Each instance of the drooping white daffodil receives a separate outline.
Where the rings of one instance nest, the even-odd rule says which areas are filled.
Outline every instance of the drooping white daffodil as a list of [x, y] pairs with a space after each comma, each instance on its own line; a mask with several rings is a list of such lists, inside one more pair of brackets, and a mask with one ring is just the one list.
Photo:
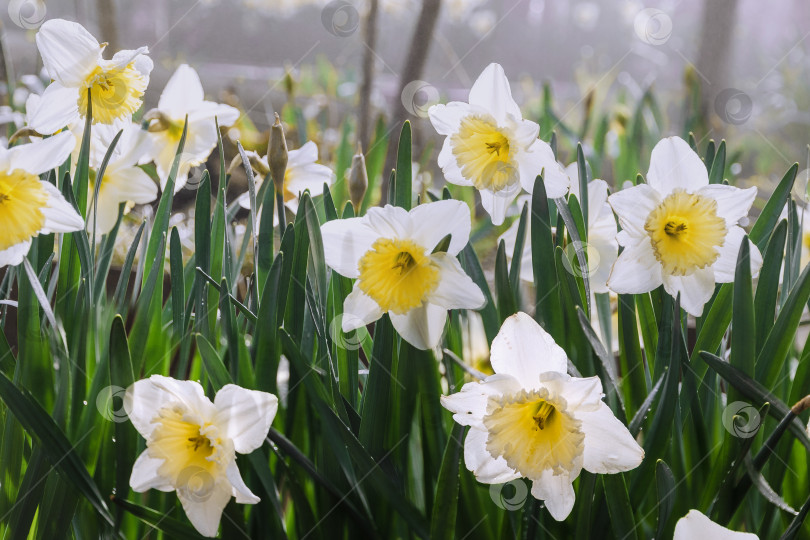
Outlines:
[[[721, 184], [710, 184], [704, 163], [685, 141], [677, 137], [662, 139], [653, 149], [646, 183], [613, 194], [607, 199], [619, 219], [622, 230], [616, 239], [625, 248], [614, 265], [607, 286], [615, 292], [633, 294], [649, 292], [662, 284], [669, 295], [681, 294], [681, 306], [692, 316], [701, 316], [704, 305], [712, 296], [716, 283], [733, 282], [740, 244], [746, 233], [737, 223], [747, 215], [757, 193], [756, 187], [743, 189]], [[763, 260], [759, 251], [751, 242], [750, 257], [752, 275], [757, 276]]]
[[[87, 228], [92, 231], [94, 223], [98, 235], [109, 233], [117, 221], [119, 204], [126, 203], [125, 213], [135, 204], [145, 204], [154, 201], [157, 196], [157, 186], [145, 171], [136, 166], [138, 162], [151, 146], [145, 131], [138, 125], [131, 122], [124, 125], [122, 134], [111, 156], [99, 185], [97, 206], [92, 201], [95, 185], [99, 180], [96, 175], [89, 188]], [[91, 157], [92, 174], [96, 174], [103, 158], [119, 129], [113, 126], [98, 126], [92, 130]], [[97, 207], [97, 216], [93, 216], [94, 206]]]
[[[344, 302], [343, 332], [349, 332], [375, 321], [388, 311], [394, 327], [407, 342], [420, 349], [434, 348], [440, 342], [449, 309], [479, 309], [487, 302], [480, 289], [463, 270], [456, 256], [468, 242], [471, 228], [470, 209], [462, 201], [444, 200], [417, 206], [410, 211], [389, 205], [382, 208], [371, 208], [364, 217], [328, 221], [321, 227], [326, 264], [342, 275], [356, 279], [353, 290]], [[452, 236], [446, 251], [433, 252], [447, 234]]]
[[232, 384], [225, 385], [216, 394], [213, 403], [205, 396], [202, 386], [194, 381], [182, 381], [154, 374], [148, 379], [137, 381], [127, 389], [124, 399], [125, 410], [135, 428], [146, 440], [146, 450], [135, 460], [129, 484], [136, 493], [154, 489], [166, 492], [176, 491], [185, 512], [197, 531], [206, 536], [216, 536], [222, 511], [233, 495], [239, 504], [255, 504], [260, 500], [244, 483], [235, 461], [235, 453], [249, 454], [263, 444], [278, 408], [277, 396], [264, 392], [248, 390]]
[[[314, 142], [309, 141], [300, 148], [288, 151], [288, 160], [283, 182], [284, 188], [283, 198], [285, 206], [295, 214], [298, 208], [299, 196], [308, 189], [311, 196], [322, 195], [324, 184], [331, 185], [334, 181], [335, 176], [329, 167], [318, 163], [318, 147]], [[255, 159], [254, 167], [260, 175], [256, 177], [256, 190], [260, 187], [264, 177], [269, 170], [268, 160], [267, 156], [259, 156], [254, 152], [248, 152], [253, 163]], [[245, 209], [250, 209], [250, 202], [249, 193], [245, 192], [236, 201]], [[274, 224], [277, 225], [278, 217], [277, 212], [274, 212]], [[262, 201], [257, 201], [258, 205]]]
[[542, 328], [527, 314], [519, 312], [506, 320], [492, 344], [490, 361], [495, 374], [481, 381], [464, 384], [460, 392], [440, 398], [442, 405], [453, 413], [455, 422], [470, 427], [464, 445], [464, 463], [481, 483], [498, 484], [524, 477], [532, 481], [532, 496], [543, 501], [554, 519], [562, 521], [570, 514], [576, 498], [572, 484], [583, 468], [591, 473], [608, 474], [631, 470], [641, 463], [645, 454], [623, 423], [619, 421], [604, 402], [601, 383], [598, 377], [578, 378], [567, 375], [567, 355]]
[[467, 186], [474, 186], [479, 190], [483, 207], [490, 215], [494, 225], [503, 224], [507, 208], [519, 193], [522, 187], [531, 193], [537, 175], [543, 172], [547, 195], [551, 198], [562, 197], [568, 190], [568, 177], [555, 158], [549, 145], [538, 139], [539, 127], [537, 123], [522, 118], [521, 111], [512, 97], [509, 83], [501, 66], [493, 63], [484, 70], [470, 90], [469, 103], [459, 102], [434, 105], [428, 111], [432, 124], [439, 134], [446, 137], [437, 161], [449, 183]]
[[123, 50], [116, 53], [111, 60], [106, 60], [101, 56], [107, 44], [101, 44], [80, 24], [60, 19], [45, 21], [36, 35], [36, 41], [45, 69], [53, 81], [44, 91], [40, 105], [36, 113], [30, 120], [31, 127], [42, 135], [51, 134], [86, 116], [88, 105], [88, 88], [92, 105], [92, 118], [94, 123], [109, 124], [128, 118], [141, 107], [143, 95], [147, 87], [153, 64], [148, 55], [148, 47], [141, 47], [136, 50]]
[[[588, 235], [585, 247], [587, 254], [587, 275], [591, 292], [597, 293], [608, 293], [607, 280], [612, 267], [618, 256], [617, 226], [612, 209], [608, 203], [608, 185], [604, 180], [595, 179], [588, 183]], [[533, 282], [532, 256], [530, 239], [527, 233], [524, 243], [521, 261], [520, 278], [526, 281]], [[500, 236], [498, 240], [504, 240], [508, 261], [512, 260], [520, 220], [516, 220], [509, 229]], [[580, 199], [580, 190], [576, 163], [567, 166], [566, 171], [571, 179], [571, 193]], [[571, 264], [578, 270], [578, 262], [575, 258]], [[531, 203], [529, 198], [523, 200]]]
[[166, 85], [159, 100], [157, 109], [149, 112], [146, 117], [151, 120], [149, 127], [152, 149], [150, 159], [154, 160], [161, 183], [161, 189], [164, 189], [175, 157], [182, 134], [186, 115], [188, 115], [187, 133], [175, 183], [175, 192], [179, 191], [186, 184], [190, 168], [202, 164], [217, 145], [217, 121], [220, 127], [230, 126], [239, 118], [239, 111], [234, 107], [205, 100], [203, 88], [197, 72], [190, 66], [182, 64], [176, 70]]
[[724, 540], [759, 540], [757, 534], [732, 531], [712, 521], [705, 515], [698, 510], [692, 509], [684, 517], [680, 518], [676, 524], [673, 537], [673, 540], [694, 540], [701, 539]]
[[84, 221], [54, 185], [40, 179], [39, 175], [59, 166], [68, 158], [74, 145], [73, 136], [69, 133], [61, 133], [47, 139], [17, 146], [7, 149], [0, 147], [0, 267], [20, 264], [30, 249], [32, 238], [42, 234], [77, 231], [84, 227]]

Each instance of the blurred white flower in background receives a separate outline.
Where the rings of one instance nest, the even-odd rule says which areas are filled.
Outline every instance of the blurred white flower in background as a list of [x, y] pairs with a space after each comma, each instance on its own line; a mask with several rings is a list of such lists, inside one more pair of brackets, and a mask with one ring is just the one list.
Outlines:
[[[298, 210], [299, 198], [303, 192], [308, 190], [311, 196], [317, 196], [323, 193], [324, 184], [331, 185], [336, 177], [330, 168], [317, 162], [318, 158], [318, 147], [314, 142], [309, 141], [300, 148], [288, 151], [288, 160], [283, 182], [284, 188], [283, 198], [285, 206], [295, 214]], [[251, 164], [257, 173], [255, 186], [257, 194], [269, 169], [267, 156], [260, 156], [255, 152], [247, 152], [251, 159]], [[238, 204], [244, 208], [250, 209], [250, 203], [249, 192], [245, 192], [237, 200]], [[274, 211], [274, 225], [278, 224], [278, 214]], [[256, 205], [260, 206], [262, 201], [257, 200]]]
[[[147, 204], [157, 199], [157, 186], [150, 176], [136, 165], [149, 149], [150, 142], [145, 131], [131, 121], [123, 127], [122, 134], [112, 154], [101, 179], [97, 177], [98, 170], [108, 149], [120, 129], [112, 126], [97, 126], [92, 129], [91, 160], [92, 173], [89, 188], [87, 223], [88, 231], [93, 232], [94, 222], [96, 235], [106, 234], [112, 229], [117, 220], [119, 204], [126, 203], [124, 210], [127, 214], [134, 204]], [[100, 181], [97, 206], [92, 200], [96, 184]], [[94, 208], [98, 209], [94, 216]]]
[[141, 160], [141, 164], [154, 160], [160, 180], [161, 190], [165, 188], [183, 131], [186, 114], [188, 118], [187, 134], [174, 187], [176, 192], [183, 188], [187, 181], [190, 168], [201, 164], [206, 161], [211, 152], [217, 145], [217, 121], [220, 127], [228, 127], [239, 118], [239, 111], [234, 107], [205, 100], [203, 88], [197, 72], [187, 64], [182, 64], [176, 70], [166, 85], [159, 100], [157, 108], [149, 111], [145, 117], [149, 122], [149, 135], [152, 145], [150, 153]]

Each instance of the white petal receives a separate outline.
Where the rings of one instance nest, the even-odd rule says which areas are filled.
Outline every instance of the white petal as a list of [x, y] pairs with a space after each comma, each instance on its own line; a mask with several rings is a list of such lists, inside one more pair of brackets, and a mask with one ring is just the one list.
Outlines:
[[599, 407], [594, 412], [575, 413], [575, 417], [582, 421], [582, 430], [585, 435], [583, 468], [593, 473], [606, 474], [627, 471], [638, 467], [644, 458], [644, 452], [632, 436], [625, 425], [620, 422], [605, 403], [601, 402]]
[[206, 121], [215, 129], [217, 124], [221, 127], [226, 127], [232, 125], [240, 116], [239, 110], [231, 106], [208, 101], [204, 101], [193, 110], [188, 111], [189, 123], [196, 123]]
[[622, 190], [609, 196], [608, 201], [616, 215], [623, 230], [634, 237], [641, 237], [647, 235], [644, 226], [651, 212], [662, 202], [662, 198], [657, 191], [647, 184], [641, 184], [630, 188]]
[[690, 193], [694, 193], [709, 184], [708, 173], [704, 163], [685, 141], [678, 137], [669, 137], [658, 142], [651, 152], [650, 167], [647, 178], [647, 183], [665, 197], [675, 189], [683, 189]]
[[[603, 180], [595, 179], [588, 183], [588, 210], [589, 234], [594, 222], [602, 218], [607, 214], [610, 214], [612, 219], [612, 210], [610, 206], [607, 202], [608, 196], [608, 184]], [[615, 230], [615, 219], [613, 221]]]
[[489, 396], [500, 396], [505, 393], [519, 393], [522, 389], [520, 383], [510, 375], [502, 374], [496, 374], [488, 377], [483, 381], [466, 383], [458, 393], [441, 397], [441, 404], [448, 410], [454, 413], [453, 420], [462, 425], [474, 426], [480, 429], [485, 429], [482, 422], [483, 417], [486, 413]]
[[511, 115], [516, 120], [522, 119], [520, 109], [512, 97], [510, 85], [502, 67], [498, 64], [492, 62], [480, 75], [471, 88], [469, 98], [470, 105], [481, 107], [490, 112], [500, 125], [507, 121], [507, 115]]
[[575, 161], [566, 166], [564, 170], [570, 181], [570, 193], [576, 196], [577, 200], [581, 200], [581, 195], [580, 191], [579, 178], [578, 163]]
[[209, 490], [202, 493], [196, 493], [186, 489], [177, 488], [177, 493], [188, 519], [199, 533], [207, 537], [216, 537], [223, 510], [232, 496], [232, 487], [226, 478], [222, 478]]
[[201, 82], [196, 70], [185, 64], [181, 64], [174, 72], [164, 88], [158, 103], [158, 109], [173, 117], [178, 116], [182, 117], [205, 99]]
[[451, 102], [445, 105], [443, 104], [432, 105], [428, 110], [428, 115], [433, 126], [440, 135], [449, 136], [458, 131], [462, 118], [469, 114], [471, 109], [467, 103], [459, 102]]
[[[616, 234], [615, 223], [612, 213], [607, 217], [612, 222], [613, 232], [612, 236], [605, 237], [595, 231], [589, 232], [588, 245], [588, 252], [589, 258], [588, 263], [590, 271], [588, 277], [591, 291], [595, 293], [605, 293], [609, 291], [607, 284], [612, 268], [618, 257], [618, 243], [616, 239]], [[595, 227], [599, 226], [598, 222]]]
[[451, 235], [450, 245], [447, 251], [449, 255], [456, 256], [468, 243], [471, 227], [471, 211], [465, 202], [454, 200], [442, 200], [417, 206], [410, 211], [410, 218], [412, 223], [411, 238], [430, 253], [447, 234]]
[[69, 157], [75, 145], [75, 137], [69, 132], [63, 132], [52, 137], [27, 144], [16, 146], [8, 150], [7, 156], [10, 170], [21, 169], [35, 175], [39, 175], [58, 167]]
[[[736, 270], [736, 264], [739, 254], [741, 243], [745, 235], [745, 231], [738, 226], [732, 226], [729, 231], [722, 246], [718, 248], [719, 255], [712, 267], [714, 274], [716, 283], [728, 283], [733, 282]], [[763, 261], [760, 251], [754, 243], [749, 241], [749, 258], [751, 265], [751, 269], [752, 277], [757, 277]]]
[[101, 58], [102, 48], [96, 39], [80, 24], [60, 19], [52, 19], [44, 23], [40, 28], [36, 36], [36, 42], [46, 70], [51, 79], [55, 80], [66, 86], [79, 86], [98, 64]]
[[247, 454], [262, 446], [278, 409], [278, 398], [270, 393], [246, 389], [234, 384], [227, 384], [220, 389], [215, 396], [214, 403], [217, 410], [216, 419], [218, 424], [225, 427], [225, 435], [233, 441], [235, 452]]
[[488, 190], [480, 190], [479, 193], [481, 198], [481, 202], [483, 207], [491, 217], [493, 225], [501, 225], [505, 218], [507, 208], [520, 192], [519, 186], [512, 186], [495, 193]]
[[603, 395], [601, 381], [595, 376], [584, 378], [572, 377], [564, 373], [554, 372], [549, 372], [541, 375], [542, 386], [547, 388], [554, 394], [562, 396], [567, 404], [566, 410], [575, 413], [580, 412], [594, 412], [603, 404], [602, 399]]
[[544, 185], [548, 198], [556, 198], [564, 196], [569, 190], [570, 180], [565, 171], [556, 160], [549, 145], [541, 140], [536, 140], [527, 151], [519, 153], [517, 157], [520, 171], [520, 181], [522, 186], [528, 193], [532, 193], [536, 177], [542, 173]]
[[424, 350], [431, 349], [437, 346], [441, 340], [447, 318], [447, 309], [425, 301], [422, 306], [417, 307], [402, 316], [389, 311], [392, 324], [402, 338], [416, 348]]
[[[109, 201], [116, 206], [122, 202], [133, 202], [137, 204], [147, 204], [157, 199], [158, 187], [149, 175], [137, 166], [120, 169], [115, 169], [105, 174], [100, 191], [105, 191]], [[100, 192], [98, 201], [101, 205], [102, 198]]]
[[557, 521], [562, 521], [566, 519], [572, 511], [575, 501], [575, 495], [572, 484], [573, 480], [568, 474], [553, 475], [551, 470], [547, 468], [539, 479], [534, 479], [531, 492], [534, 497], [544, 502], [546, 507], [553, 518]]
[[146, 59], [146, 62], [139, 65], [139, 71], [143, 76], [148, 76], [153, 68], [153, 64], [150, 58], [147, 56], [149, 52], [148, 47], [144, 46], [134, 50], [120, 50], [113, 55], [112, 59], [108, 61], [104, 61], [105, 64], [118, 69], [122, 68], [133, 62], [138, 58], [142, 57]]
[[677, 521], [674, 532], [673, 540], [692, 540], [701, 539], [724, 540], [758, 540], [758, 535], [751, 533], [747, 533], [732, 531], [712, 521], [698, 510], [692, 509], [682, 518]]
[[687, 276], [663, 276], [663, 283], [666, 291], [674, 298], [679, 292], [681, 295], [681, 307], [691, 315], [697, 317], [701, 316], [705, 304], [711, 297], [714, 291], [715, 286], [714, 271], [710, 266], [706, 268], [699, 269]]
[[169, 481], [158, 474], [158, 470], [164, 463], [164, 459], [157, 459], [153, 458], [148, 455], [148, 450], [144, 450], [139, 456], [133, 466], [130, 481], [130, 485], [133, 491], [140, 493], [152, 489], [156, 489], [166, 492], [174, 491], [174, 488]]
[[[534, 281], [533, 270], [533, 265], [531, 247], [530, 232], [527, 227], [522, 254], [519, 278], [530, 283]], [[519, 226], [519, 220], [515, 220], [510, 227], [498, 239], [498, 244], [502, 239], [504, 242], [507, 259], [510, 264], [514, 256], [517, 240], [517, 234]], [[522, 204], [517, 205], [522, 208]], [[520, 197], [517, 202], [520, 203]]]
[[467, 469], [473, 472], [478, 481], [487, 484], [496, 484], [508, 482], [520, 478], [520, 474], [510, 468], [503, 457], [494, 458], [486, 448], [487, 432], [472, 427], [468, 432], [464, 444], [464, 459]]
[[409, 238], [412, 225], [412, 221], [409, 212], [403, 208], [390, 205], [385, 205], [383, 208], [375, 207], [369, 209], [364, 219], [369, 227], [384, 238]]
[[714, 184], [701, 188], [697, 193], [706, 196], [716, 200], [718, 205], [717, 212], [718, 216], [726, 219], [726, 226], [730, 228], [736, 225], [742, 218], [747, 216], [750, 209], [757, 195], [757, 188], [753, 187], [742, 189], [736, 187], [720, 184]]
[[6, 250], [0, 251], [0, 268], [7, 266], [15, 266], [21, 263], [30, 249], [31, 245], [31, 240], [26, 240], [8, 248]]
[[124, 398], [124, 408], [132, 424], [144, 438], [149, 438], [154, 427], [152, 421], [163, 406], [169, 403], [178, 402], [184, 404], [187, 408], [201, 413], [205, 416], [213, 416], [215, 409], [213, 405], [205, 396], [201, 385], [195, 381], [179, 381], [171, 378], [153, 374], [149, 379], [143, 379], [135, 382], [127, 389]]
[[[537, 123], [530, 120], [522, 120], [513, 124], [513, 141], [524, 151], [525, 151], [538, 141], [539, 132], [540, 127]], [[548, 147], [549, 152], [553, 153], [550, 147], [543, 141], [539, 141], [540, 142]]]
[[240, 504], [255, 504], [260, 502], [260, 498], [256, 496], [246, 485], [234, 460], [228, 466], [226, 470], [227, 477], [233, 488], [232, 495], [236, 498], [236, 502]]
[[288, 152], [288, 168], [301, 166], [317, 162], [318, 156], [318, 146], [312, 141], [308, 141], [298, 149], [290, 150]]
[[495, 373], [512, 375], [526, 388], [539, 388], [541, 374], [548, 372], [566, 373], [568, 362], [565, 351], [556, 344], [551, 336], [527, 314], [520, 312], [506, 319], [492, 344], [490, 362]]
[[40, 181], [48, 196], [47, 206], [40, 209], [45, 219], [43, 227], [38, 233], [43, 234], [77, 231], [84, 228], [84, 220], [66, 200], [56, 187], [49, 183], [44, 181]]
[[315, 163], [310, 163], [305, 165], [300, 165], [291, 170], [288, 165], [287, 173], [288, 178], [285, 182], [285, 188], [295, 195], [299, 195], [308, 190], [312, 197], [322, 194], [324, 184], [331, 185], [334, 181], [335, 175], [327, 166]]
[[448, 253], [438, 253], [431, 255], [431, 259], [440, 266], [440, 280], [438, 286], [429, 297], [429, 302], [442, 306], [447, 309], [481, 309], [486, 303], [486, 299], [483, 293], [471, 278], [465, 273], [457, 259]]
[[369, 227], [365, 218], [350, 218], [348, 219], [337, 219], [324, 223], [321, 227], [326, 264], [341, 275], [351, 278], [359, 278], [359, 271], [358, 264], [361, 258], [370, 250], [373, 243], [379, 238], [380, 234]]
[[377, 320], [382, 317], [383, 312], [379, 305], [370, 297], [361, 290], [356, 283], [353, 290], [345, 299], [343, 309], [344, 311], [341, 324], [343, 332], [349, 332], [365, 326]]
[[464, 177], [458, 165], [456, 158], [453, 154], [453, 145], [450, 137], [446, 137], [438, 157], [438, 164], [442, 171], [446, 181], [452, 184], [464, 186], [472, 186], [473, 182]]
[[52, 82], [46, 89], [35, 112], [29, 118], [30, 127], [43, 135], [51, 134], [71, 124], [79, 119], [78, 102], [78, 89], [74, 87], [66, 87], [57, 82]]
[[639, 294], [651, 291], [661, 285], [663, 281], [661, 265], [655, 256], [649, 238], [642, 238], [638, 243], [627, 246], [614, 263], [606, 286], [612, 291], [618, 294]]

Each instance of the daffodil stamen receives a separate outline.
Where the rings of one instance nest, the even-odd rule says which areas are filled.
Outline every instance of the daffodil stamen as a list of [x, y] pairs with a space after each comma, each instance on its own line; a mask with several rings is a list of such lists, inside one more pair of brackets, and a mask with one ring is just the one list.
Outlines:
[[716, 200], [696, 194], [691, 194], [681, 190], [676, 190], [665, 198], [663, 202], [651, 212], [645, 224], [645, 229], [650, 237], [655, 255], [668, 274], [675, 275], [689, 275], [697, 269], [712, 265], [719, 256], [718, 248], [722, 247], [727, 232], [725, 220], [717, 215], [717, 204]]
[[384, 311], [391, 311], [398, 314], [403, 314], [422, 304], [428, 294], [437, 287], [439, 279], [439, 271], [425, 254], [423, 248], [408, 240], [388, 239], [383, 238], [374, 242], [371, 249], [359, 261], [360, 276], [358, 284], [361, 289], [379, 304]]
[[519, 181], [518, 170], [514, 163], [510, 151], [510, 139], [503, 129], [499, 128], [494, 118], [487, 116], [468, 116], [461, 120], [459, 131], [450, 137], [453, 143], [453, 153], [463, 174], [472, 181], [476, 188], [496, 191], [501, 190]]

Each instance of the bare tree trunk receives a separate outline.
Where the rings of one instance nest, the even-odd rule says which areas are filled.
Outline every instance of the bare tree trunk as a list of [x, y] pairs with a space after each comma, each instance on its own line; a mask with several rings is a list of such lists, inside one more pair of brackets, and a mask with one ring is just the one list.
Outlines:
[[97, 0], [98, 23], [100, 30], [101, 39], [109, 44], [106, 50], [116, 52], [120, 49], [117, 29], [115, 7], [114, 0]]
[[[709, 120], [717, 98], [729, 85], [729, 70], [732, 54], [731, 48], [737, 10], [738, 0], [706, 0], [704, 4], [703, 17], [700, 38], [700, 46], [697, 64], [697, 71], [700, 78], [700, 119], [699, 126], [708, 128], [711, 124]], [[714, 123], [721, 127], [722, 123]]]
[[377, 37], [377, 25], [379, 0], [371, 0], [364, 26], [364, 36], [365, 48], [362, 67], [363, 74], [362, 84], [360, 88], [358, 130], [357, 138], [364, 149], [368, 149], [370, 145], [371, 105], [371, 97], [374, 75], [374, 65]]
[[420, 79], [422, 75], [432, 41], [433, 34], [439, 14], [442, 0], [423, 0], [420, 14], [413, 33], [407, 59], [403, 70], [401, 74], [398, 92], [395, 97], [390, 124], [392, 127], [385, 165], [383, 171], [381, 204], [385, 204], [387, 197], [390, 171], [394, 168], [396, 160], [397, 144], [401, 125], [407, 118], [408, 111], [402, 106], [401, 97], [406, 87], [409, 83]]

